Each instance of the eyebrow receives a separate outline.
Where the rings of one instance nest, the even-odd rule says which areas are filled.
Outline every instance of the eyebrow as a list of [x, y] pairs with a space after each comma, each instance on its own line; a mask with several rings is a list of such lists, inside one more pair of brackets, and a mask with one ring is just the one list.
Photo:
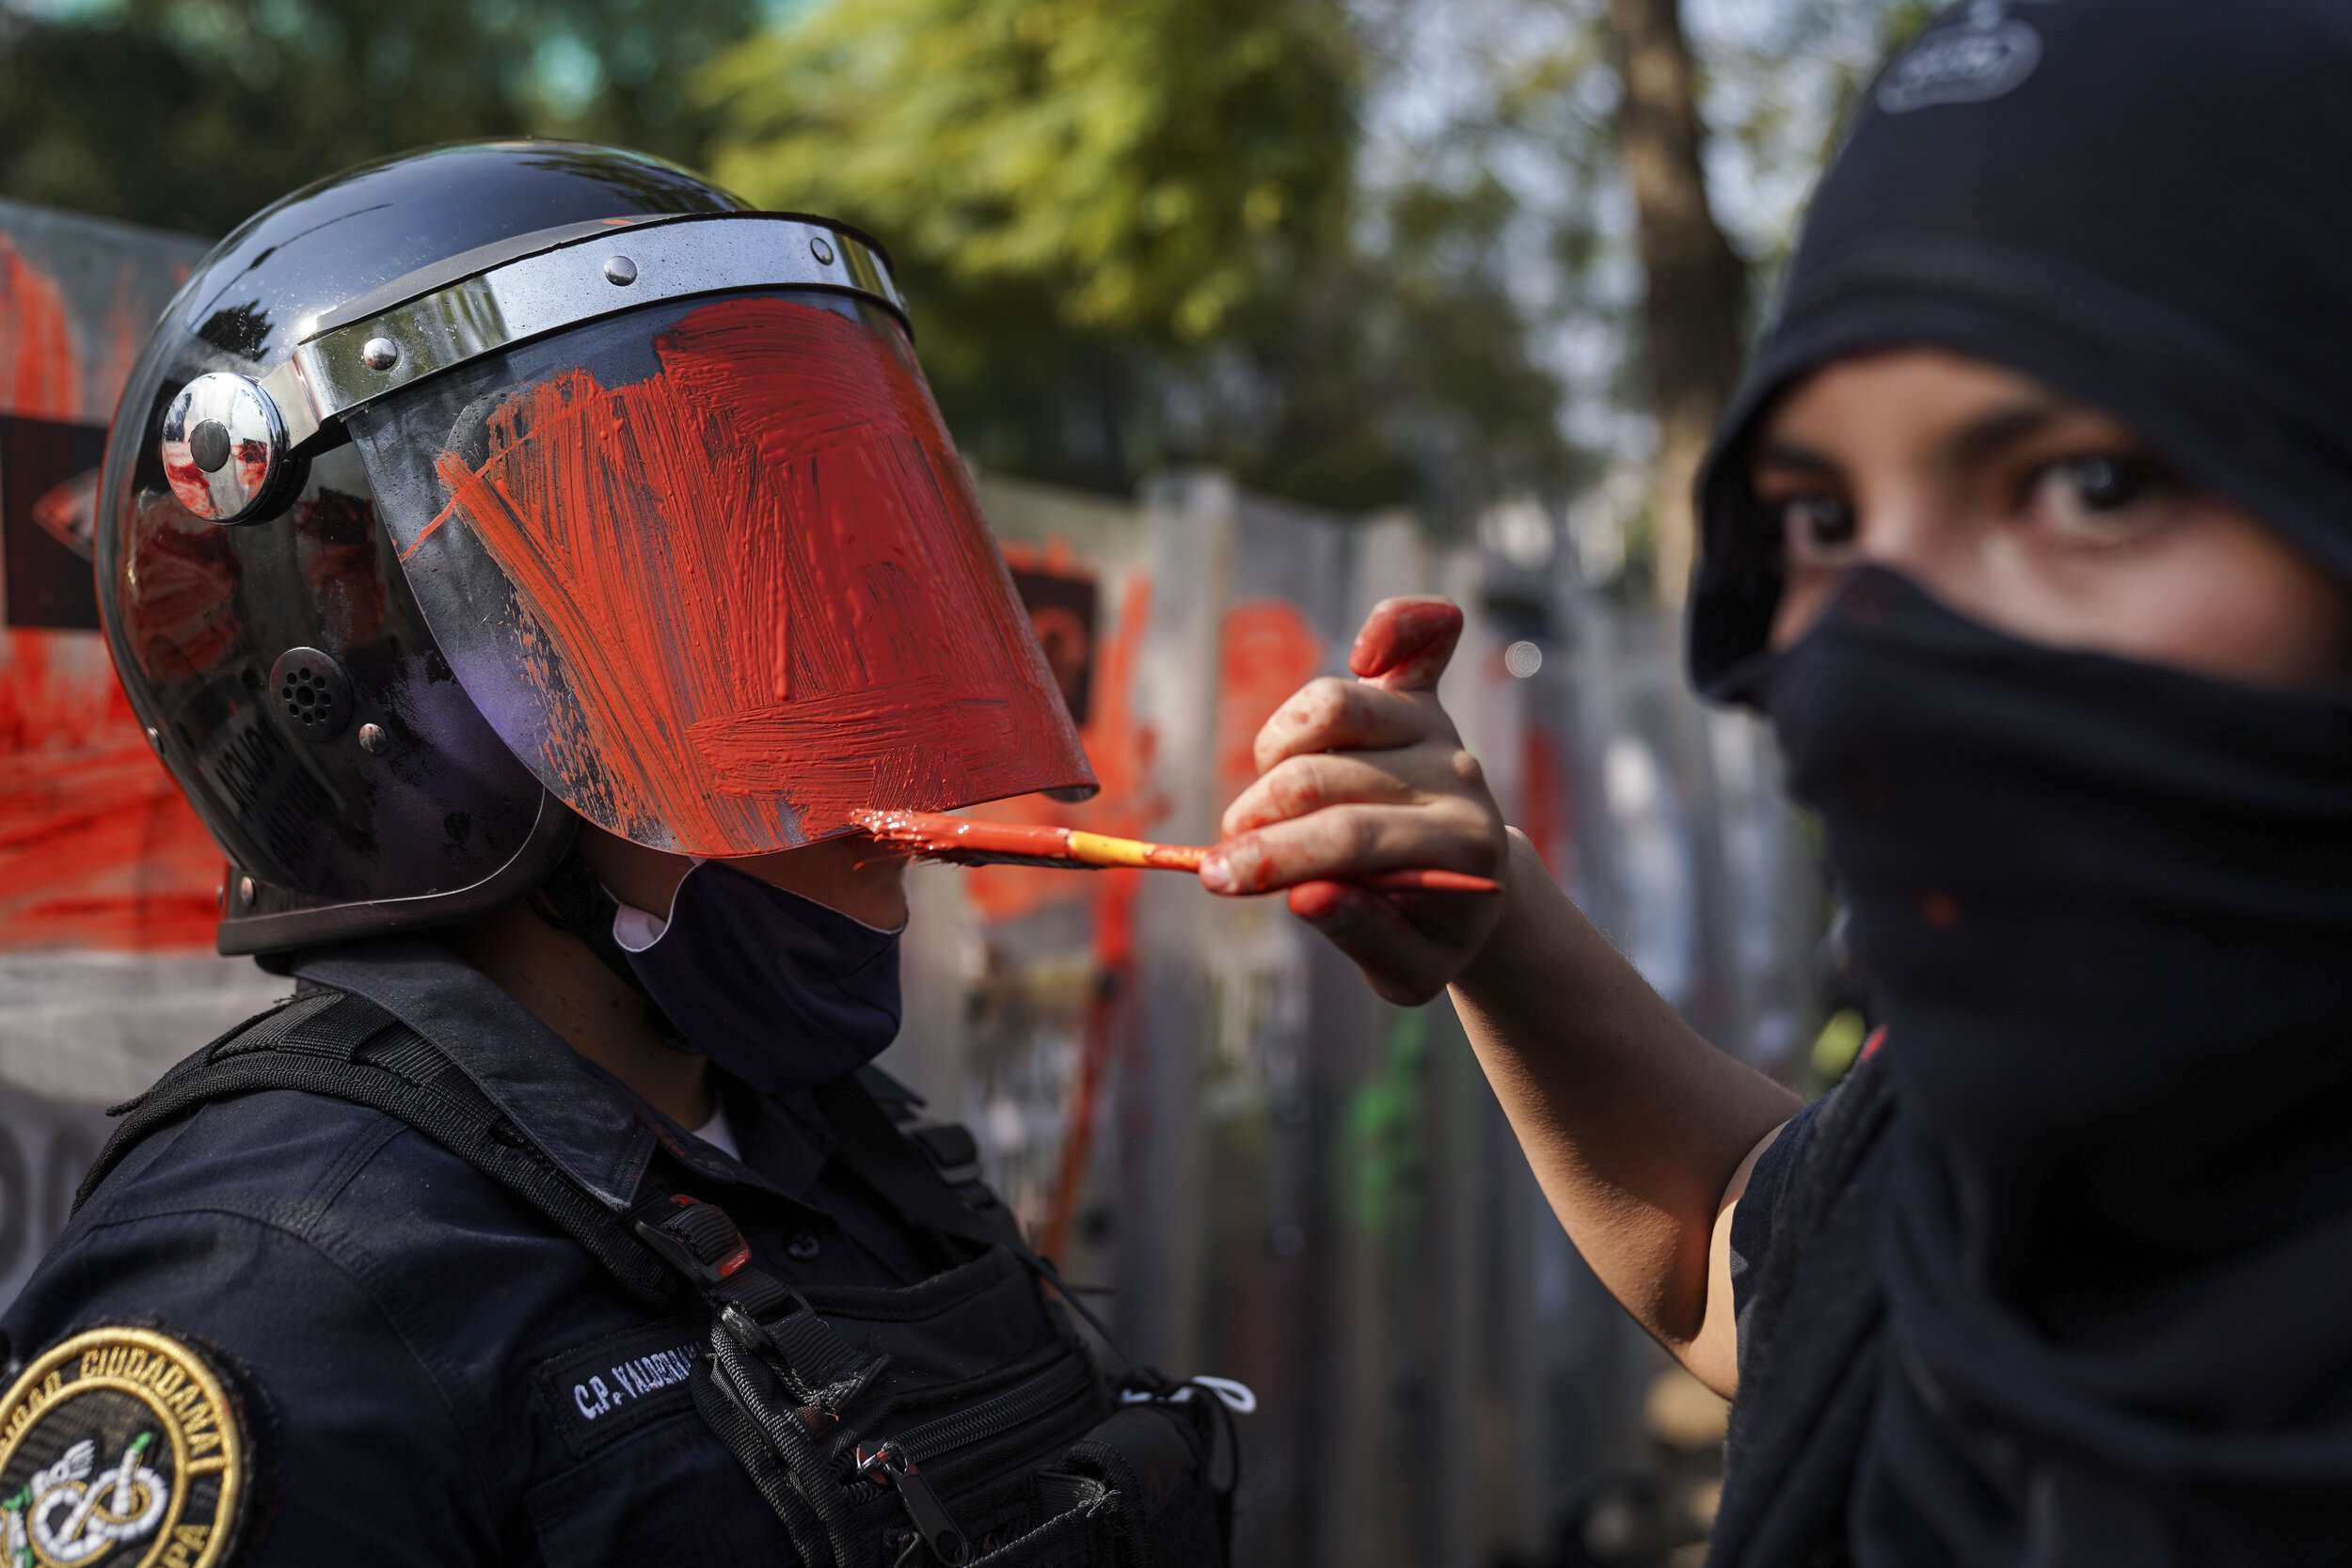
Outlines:
[[1768, 436], [1759, 442], [1753, 458], [1753, 467], [1788, 469], [1823, 477], [1842, 476], [1842, 467], [1828, 454], [1807, 445], [1782, 437]]
[[2017, 402], [1993, 410], [1973, 420], [1943, 443], [1946, 459], [1960, 467], [1985, 459], [2066, 418], [2090, 412], [2074, 405], [2045, 398]]
[[[1984, 460], [2061, 420], [2093, 412], [2074, 404], [2049, 399], [2034, 399], [2004, 404], [1975, 418], [1941, 443], [1943, 460], [1958, 467]], [[1827, 452], [1801, 441], [1767, 435], [1758, 443], [1751, 462], [1754, 468], [1773, 468], [1824, 478], [1843, 478], [1844, 466]]]

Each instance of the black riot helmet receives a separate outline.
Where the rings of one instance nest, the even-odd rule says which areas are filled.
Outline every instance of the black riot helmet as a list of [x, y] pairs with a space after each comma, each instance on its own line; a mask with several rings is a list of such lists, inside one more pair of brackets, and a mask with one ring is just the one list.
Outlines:
[[367, 165], [284, 198], [216, 246], [170, 305], [129, 378], [109, 439], [96, 518], [100, 611], [117, 668], [149, 737], [230, 861], [218, 946], [251, 954], [476, 919], [532, 891], [562, 860], [580, 817], [641, 843], [695, 856], [757, 855], [844, 832], [855, 806], [946, 809], [1031, 790], [1090, 791], [1094, 780], [920, 375], [885, 253], [854, 229], [801, 214], [766, 214], [664, 162], [597, 146], [525, 141], [446, 146]]

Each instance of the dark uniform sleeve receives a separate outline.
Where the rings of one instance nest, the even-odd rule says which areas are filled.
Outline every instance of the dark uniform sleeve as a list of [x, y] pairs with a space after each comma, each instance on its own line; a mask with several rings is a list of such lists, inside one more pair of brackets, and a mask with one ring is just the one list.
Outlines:
[[[504, 1559], [468, 1431], [463, 1370], [433, 1368], [385, 1307], [386, 1263], [336, 1228], [315, 1223], [372, 1144], [388, 1142], [388, 1125], [367, 1113], [320, 1102], [323, 1114], [286, 1147], [241, 1149], [233, 1162], [169, 1158], [174, 1143], [218, 1143], [187, 1127], [158, 1135], [100, 1190], [0, 1322], [15, 1361], [27, 1362], [75, 1332], [106, 1323], [143, 1324], [201, 1352], [238, 1391], [236, 1418], [254, 1462], [234, 1560], [241, 1565], [466, 1564]], [[343, 1141], [340, 1150], [318, 1147], [320, 1137]]]

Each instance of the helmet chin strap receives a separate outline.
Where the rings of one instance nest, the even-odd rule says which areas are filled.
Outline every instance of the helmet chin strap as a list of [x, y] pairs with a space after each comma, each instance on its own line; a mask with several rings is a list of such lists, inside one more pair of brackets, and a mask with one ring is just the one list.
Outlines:
[[643, 998], [645, 1023], [665, 1042], [686, 1050], [683, 1035], [649, 994], [613, 935], [613, 922], [620, 906], [594, 874], [575, 846], [528, 900], [530, 908], [546, 925], [576, 938], [605, 966]]

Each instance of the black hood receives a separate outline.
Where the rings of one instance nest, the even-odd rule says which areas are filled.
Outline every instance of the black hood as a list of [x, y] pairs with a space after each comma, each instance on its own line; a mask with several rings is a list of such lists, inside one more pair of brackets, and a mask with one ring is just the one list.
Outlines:
[[1762, 647], [1782, 586], [1778, 539], [1761, 525], [1748, 482], [1747, 450], [1765, 409], [1801, 376], [1838, 357], [1905, 347], [1937, 347], [2020, 371], [2122, 419], [2191, 478], [2244, 505], [2332, 573], [2352, 581], [2352, 5], [2333, 0], [1977, 0], [1948, 11], [1912, 40], [1873, 85], [1816, 196], [1776, 309], [1698, 483], [1703, 555], [1692, 595], [1691, 671], [1701, 689], [1727, 695], [1732, 672]]

